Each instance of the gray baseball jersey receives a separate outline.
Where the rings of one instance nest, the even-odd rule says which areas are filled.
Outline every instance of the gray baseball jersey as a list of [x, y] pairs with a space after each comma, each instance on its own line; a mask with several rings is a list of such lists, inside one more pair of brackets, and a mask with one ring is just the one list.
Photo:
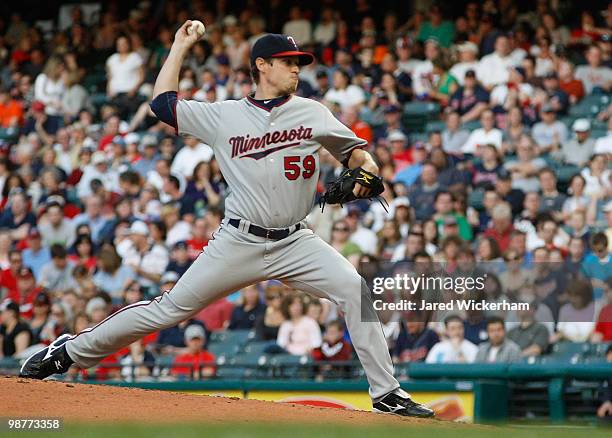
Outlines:
[[[304, 226], [296, 231], [294, 225], [301, 222], [312, 208], [318, 176], [318, 151], [322, 144], [340, 161], [345, 161], [351, 150], [365, 144], [319, 103], [293, 96], [269, 112], [250, 99], [209, 104], [190, 101], [178, 101], [176, 110], [179, 132], [193, 135], [212, 146], [231, 192], [226, 203], [226, 216], [220, 229], [172, 290], [150, 301], [139, 302], [123, 308], [93, 328], [84, 330], [66, 343], [68, 355], [81, 367], [91, 367], [111, 353], [152, 332], [173, 326], [197, 313], [205, 306], [223, 296], [248, 285], [267, 279], [278, 279], [295, 288], [334, 301], [344, 313], [353, 344], [369, 380], [371, 396], [375, 401], [400, 387], [393, 375], [393, 367], [380, 322], [361, 321], [362, 308], [361, 296], [365, 283], [352, 265], [333, 248]], [[289, 227], [293, 232], [285, 239], [275, 240], [253, 235], [248, 231], [250, 223], [268, 228]], [[229, 224], [229, 219], [240, 219], [238, 228]]]
[[324, 146], [340, 163], [345, 160], [352, 149], [365, 146], [366, 142], [337, 120], [326, 107], [314, 100], [291, 96], [286, 102], [269, 110], [257, 106], [257, 102], [247, 98], [236, 101], [226, 101], [210, 104], [195, 101], [179, 100], [176, 108], [178, 129], [179, 133], [192, 135], [212, 146], [217, 160], [230, 189], [230, 193], [226, 200], [226, 216], [246, 219], [265, 228], [283, 228], [297, 223], [305, 218], [313, 207], [319, 172], [319, 147]]

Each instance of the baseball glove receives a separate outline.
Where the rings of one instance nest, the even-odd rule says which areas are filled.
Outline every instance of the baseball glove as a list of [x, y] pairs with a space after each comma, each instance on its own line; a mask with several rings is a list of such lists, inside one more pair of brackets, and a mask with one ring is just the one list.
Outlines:
[[326, 191], [320, 200], [320, 205], [323, 212], [325, 204], [340, 204], [341, 206], [358, 198], [353, 192], [356, 183], [360, 183], [363, 186], [370, 189], [370, 193], [367, 199], [376, 198], [387, 211], [386, 201], [380, 195], [384, 192], [384, 187], [382, 178], [359, 167], [358, 168], [345, 170], [337, 180], [329, 184]]

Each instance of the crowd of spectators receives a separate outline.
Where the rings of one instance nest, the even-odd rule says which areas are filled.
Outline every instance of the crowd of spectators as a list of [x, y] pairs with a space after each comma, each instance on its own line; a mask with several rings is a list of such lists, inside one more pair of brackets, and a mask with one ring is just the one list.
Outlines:
[[[179, 98], [210, 102], [241, 98], [254, 91], [248, 63], [250, 46], [265, 32], [284, 32], [316, 55], [316, 62], [301, 69], [298, 95], [319, 100], [360, 137], [366, 139], [385, 180], [389, 212], [375, 202], [329, 207], [308, 216], [310, 227], [358, 268], [363, 262], [482, 263], [489, 271], [485, 300], [530, 302], [530, 310], [510, 313], [461, 312], [434, 319], [431, 314], [386, 311], [379, 314], [395, 362], [507, 362], [544, 354], [558, 341], [612, 342], [612, 108], [609, 97], [612, 80], [612, 2], [605, 9], [581, 10], [572, 1], [540, 0], [523, 9], [516, 1], [459, 2], [465, 7], [449, 9], [423, 0], [407, 15], [378, 11], [370, 0], [358, 0], [351, 7], [329, 0], [312, 7], [285, 7], [275, 0], [262, 8], [250, 0], [235, 10], [226, 2], [180, 1], [67, 5], [62, 17], [33, 23], [16, 12], [0, 19], [0, 303], [0, 358], [21, 358], [41, 344], [97, 324], [118, 308], [169, 291], [219, 227], [228, 190], [211, 147], [192, 137], [175, 137], [173, 128], [157, 120], [149, 109], [153, 81], [171, 47], [174, 32], [186, 19], [197, 17], [207, 25], [207, 35], [194, 46], [180, 72]], [[330, 301], [306, 297], [275, 281], [252, 285], [214, 303], [190, 320], [151, 335], [108, 358], [123, 376], [156, 374], [155, 356], [175, 356], [169, 372], [181, 376], [197, 368], [200, 379], [216, 373], [215, 357], [205, 349], [211, 332], [254, 329], [258, 340], [271, 342], [266, 352], [311, 355], [317, 360], [347, 360], [354, 356], [339, 310]], [[319, 195], [342, 167], [321, 149]], [[435, 109], [427, 126], [416, 127], [405, 109], [419, 103]], [[574, 118], [581, 104], [595, 98], [600, 105]]]

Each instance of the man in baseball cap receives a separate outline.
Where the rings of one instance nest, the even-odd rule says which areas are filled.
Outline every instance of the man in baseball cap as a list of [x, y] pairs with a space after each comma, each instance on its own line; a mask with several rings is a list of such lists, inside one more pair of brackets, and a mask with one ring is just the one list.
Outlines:
[[575, 165], [580, 167], [584, 167], [587, 164], [594, 152], [595, 141], [590, 135], [591, 125], [589, 120], [584, 118], [579, 118], [573, 123], [572, 128], [575, 134], [575, 138], [573, 138], [563, 144], [557, 158], [559, 158], [566, 163]]
[[[290, 36], [275, 34], [267, 34], [259, 39], [252, 48], [250, 57], [251, 69], [251, 75], [255, 84], [260, 85], [262, 74], [266, 77], [264, 87], [258, 87], [255, 99], [251, 100], [253, 104], [266, 107], [269, 111], [273, 106], [278, 106], [288, 100], [288, 96], [297, 90], [299, 67], [310, 64], [314, 61], [314, 56], [307, 52], [300, 51], [294, 39]], [[272, 92], [276, 96], [267, 96]]]

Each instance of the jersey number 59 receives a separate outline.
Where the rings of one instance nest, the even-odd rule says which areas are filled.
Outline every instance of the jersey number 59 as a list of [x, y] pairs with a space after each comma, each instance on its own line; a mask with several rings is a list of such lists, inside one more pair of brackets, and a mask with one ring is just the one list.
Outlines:
[[295, 180], [299, 178], [301, 173], [304, 179], [308, 179], [314, 175], [316, 167], [316, 163], [314, 155], [306, 155], [303, 159], [301, 168], [300, 165], [301, 156], [288, 156], [284, 157], [284, 163], [285, 175], [287, 179], [291, 180]]

